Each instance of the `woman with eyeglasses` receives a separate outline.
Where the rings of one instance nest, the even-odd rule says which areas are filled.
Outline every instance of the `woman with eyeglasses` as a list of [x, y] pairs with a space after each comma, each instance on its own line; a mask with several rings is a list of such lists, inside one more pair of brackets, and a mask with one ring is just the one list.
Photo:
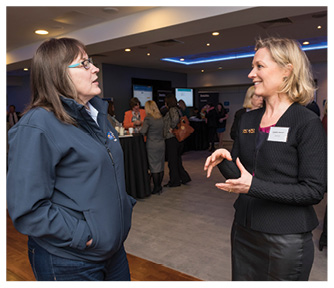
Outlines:
[[45, 41], [37, 50], [32, 61], [31, 76], [32, 100], [20, 122], [9, 131], [9, 152], [7, 184], [7, 203], [8, 211], [14, 225], [19, 232], [28, 235], [28, 247], [29, 259], [37, 281], [123, 281], [130, 280], [130, 276], [126, 253], [123, 246], [131, 225], [132, 208], [136, 201], [126, 193], [125, 184], [123, 154], [116, 131], [107, 119], [108, 104], [97, 96], [101, 91], [97, 79], [99, 70], [88, 56], [84, 45], [76, 39], [62, 38]]

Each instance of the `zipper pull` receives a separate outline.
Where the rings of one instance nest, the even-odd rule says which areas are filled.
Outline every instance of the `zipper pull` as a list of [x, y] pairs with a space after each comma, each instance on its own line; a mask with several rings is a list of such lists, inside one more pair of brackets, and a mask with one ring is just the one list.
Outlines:
[[111, 160], [113, 164], [114, 167], [115, 165], [114, 160], [111, 152], [108, 146], [107, 148], [106, 146], [107, 150], [107, 151]]

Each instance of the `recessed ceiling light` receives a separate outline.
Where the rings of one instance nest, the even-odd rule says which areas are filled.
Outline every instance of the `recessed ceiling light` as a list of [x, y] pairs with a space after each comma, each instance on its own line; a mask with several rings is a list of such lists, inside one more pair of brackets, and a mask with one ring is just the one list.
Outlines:
[[25, 71], [26, 71], [30, 70], [27, 68], [22, 69]]
[[322, 29], [322, 26], [320, 25], [316, 27], [318, 28], [316, 29]]
[[206, 46], [210, 46], [210, 43], [207, 43]]
[[50, 33], [46, 30], [41, 30], [43, 29], [39, 30], [35, 30], [35, 34], [42, 35], [46, 35]]
[[219, 34], [219, 32], [213, 32], [212, 35], [214, 36], [218, 36]]
[[126, 52], [131, 52], [131, 49], [130, 48], [126, 48], [125, 51]]
[[311, 43], [307, 41], [305, 41], [304, 40], [303, 45], [309, 45]]
[[204, 73], [204, 69], [202, 69], [201, 72]]
[[184, 61], [185, 59], [184, 58], [180, 58], [180, 61]]
[[150, 56], [152, 54], [148, 53], [147, 52], [147, 56]]

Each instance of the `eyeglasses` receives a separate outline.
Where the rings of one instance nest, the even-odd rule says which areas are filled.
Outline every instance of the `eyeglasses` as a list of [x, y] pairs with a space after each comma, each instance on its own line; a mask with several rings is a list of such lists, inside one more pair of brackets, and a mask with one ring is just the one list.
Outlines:
[[91, 65], [89, 64], [93, 64], [93, 62], [92, 58], [87, 58], [89, 59], [86, 59], [79, 63], [73, 64], [68, 66], [68, 68], [73, 68], [77, 67], [81, 65], [87, 70], [89, 69]]

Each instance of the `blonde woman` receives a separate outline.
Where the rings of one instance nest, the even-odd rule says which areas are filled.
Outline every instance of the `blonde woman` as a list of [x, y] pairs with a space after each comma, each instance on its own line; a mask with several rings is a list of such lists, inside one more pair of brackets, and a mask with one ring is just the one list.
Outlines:
[[149, 167], [152, 176], [154, 187], [152, 193], [153, 194], [161, 193], [162, 189], [161, 185], [164, 175], [165, 151], [165, 142], [163, 134], [164, 124], [162, 116], [155, 102], [150, 100], [145, 103], [145, 110], [146, 116], [143, 123], [142, 127], [140, 131], [142, 134], [147, 136], [146, 145]]
[[247, 91], [244, 99], [243, 108], [239, 109], [235, 114], [234, 116], [234, 120], [230, 131], [230, 135], [231, 139], [235, 140], [236, 134], [236, 129], [237, 129], [240, 118], [244, 113], [252, 110], [261, 108], [263, 105], [263, 97], [255, 94], [255, 88], [253, 85], [249, 87]]
[[312, 231], [319, 223], [313, 206], [321, 201], [326, 191], [327, 172], [326, 135], [319, 117], [304, 106], [313, 99], [314, 87], [309, 61], [297, 42], [290, 39], [270, 38], [257, 40], [256, 51], [252, 64], [252, 69], [248, 76], [254, 82], [255, 94], [265, 98], [265, 107], [245, 113], [240, 120], [235, 141], [231, 153], [225, 149], [216, 150], [207, 160], [204, 167], [209, 177], [214, 166], [218, 165], [227, 182], [215, 184], [219, 189], [239, 195], [234, 205], [235, 215], [231, 234], [232, 256], [232, 280], [239, 281], [308, 280], [314, 257], [314, 246], [312, 238]]

